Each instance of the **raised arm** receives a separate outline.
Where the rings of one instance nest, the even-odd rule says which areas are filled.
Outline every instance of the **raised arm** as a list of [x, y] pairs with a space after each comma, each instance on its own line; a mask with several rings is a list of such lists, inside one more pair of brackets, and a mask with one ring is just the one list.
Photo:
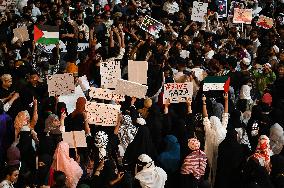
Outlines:
[[202, 106], [203, 114], [203, 118], [207, 118], [206, 117], [208, 118], [208, 116], [206, 104], [206, 97], [204, 94], [202, 98], [202, 102], [203, 108]]
[[228, 114], [228, 93], [226, 93], [228, 92], [224, 93], [224, 102], [225, 100], [224, 105], [224, 113], [222, 117], [222, 126], [226, 128], [228, 124], [228, 117], [229, 119]]
[[37, 103], [37, 99], [34, 98], [33, 101], [33, 116], [30, 123], [30, 126], [33, 130], [38, 120], [38, 116]]

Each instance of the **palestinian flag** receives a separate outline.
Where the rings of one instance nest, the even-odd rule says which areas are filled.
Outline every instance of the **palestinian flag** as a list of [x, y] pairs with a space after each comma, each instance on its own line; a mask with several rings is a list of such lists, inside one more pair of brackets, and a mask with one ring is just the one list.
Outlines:
[[203, 91], [222, 91], [227, 92], [229, 91], [230, 81], [230, 77], [226, 76], [207, 76], [204, 80]]
[[47, 26], [49, 25], [37, 26], [35, 24], [34, 29], [34, 41], [37, 43], [45, 45], [55, 44], [59, 43], [59, 27], [55, 26]]

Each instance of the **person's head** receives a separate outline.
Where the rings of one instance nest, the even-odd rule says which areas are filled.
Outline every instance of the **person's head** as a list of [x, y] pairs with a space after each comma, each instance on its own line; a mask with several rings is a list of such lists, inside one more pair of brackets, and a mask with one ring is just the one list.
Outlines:
[[183, 40], [185, 44], [187, 44], [191, 41], [191, 37], [188, 35], [187, 34], [183, 34], [182, 39]]
[[269, 63], [265, 63], [263, 66], [263, 73], [267, 74], [268, 73], [269, 73], [271, 69], [271, 65]]
[[66, 176], [64, 172], [60, 171], [55, 171], [54, 174], [53, 178], [55, 183], [55, 186], [58, 187], [65, 187], [66, 185]]
[[192, 31], [195, 31], [193, 32], [197, 31], [198, 27], [197, 23], [195, 22], [193, 22], [191, 26]]
[[2, 87], [6, 89], [10, 88], [12, 84], [12, 76], [9, 74], [5, 74], [1, 76]]
[[258, 34], [256, 30], [252, 30], [250, 34], [250, 38], [253, 40], [256, 40], [254, 39], [258, 38]]
[[80, 27], [84, 22], [84, 17], [83, 13], [79, 13], [76, 20], [76, 22]]
[[284, 65], [283, 64], [279, 64], [278, 69], [278, 76], [279, 78], [283, 78], [284, 76]]
[[206, 53], [212, 50], [213, 48], [212, 44], [210, 42], [206, 42], [208, 43], [205, 43], [204, 48], [204, 52]]
[[196, 37], [196, 38], [193, 39], [193, 44], [195, 49], [200, 49], [201, 47], [201, 39]]
[[19, 169], [17, 167], [9, 166], [8, 166], [6, 170], [6, 177], [5, 179], [14, 184], [15, 183], [17, 182], [19, 174]]
[[31, 73], [28, 80], [33, 86], [35, 86], [39, 83], [40, 79], [40, 78], [37, 72], [34, 71], [32, 72]]
[[154, 166], [154, 162], [149, 156], [145, 154], [141, 154], [138, 158], [135, 170], [135, 174], [136, 174], [141, 171], [145, 169], [150, 168]]

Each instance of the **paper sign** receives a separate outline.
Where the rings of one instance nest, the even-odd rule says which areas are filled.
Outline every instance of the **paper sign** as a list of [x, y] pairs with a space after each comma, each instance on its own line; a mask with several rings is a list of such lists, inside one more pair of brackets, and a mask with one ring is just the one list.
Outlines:
[[77, 149], [77, 147], [87, 147], [85, 132], [84, 130], [80, 131], [76, 131], [66, 132], [62, 132], [62, 136], [63, 142], [64, 142], [68, 143], [70, 148], [75, 148], [75, 144]]
[[47, 80], [49, 96], [64, 95], [74, 93], [75, 89], [73, 73], [67, 73], [63, 74], [47, 75]]
[[117, 81], [117, 85], [115, 91], [115, 93], [122, 95], [131, 96], [129, 97], [145, 98], [145, 95], [146, 97], [148, 87], [144, 85], [137, 83], [120, 79], [118, 80]]
[[164, 25], [156, 20], [152, 18], [147, 15], [144, 18], [144, 19], [140, 27], [143, 30], [147, 32], [157, 38], [160, 36], [158, 35], [160, 31], [160, 30], [164, 28]]
[[78, 86], [80, 85], [76, 86], [75, 91], [74, 93], [67, 95], [63, 95], [59, 96], [59, 102], [64, 102], [66, 105], [67, 110], [68, 114], [72, 113], [75, 109], [77, 100], [79, 97], [84, 97], [85, 99], [85, 96], [80, 86]]
[[116, 86], [117, 79], [120, 79], [121, 77], [120, 61], [110, 61], [108, 62], [101, 62], [100, 65], [101, 82], [101, 86], [102, 86], [105, 88], [115, 88]]
[[[77, 47], [77, 51], [79, 52], [83, 51], [88, 48], [89, 48], [89, 43], [78, 43]], [[42, 45], [40, 44], [46, 53], [51, 53], [53, 48], [57, 47], [56, 46], [55, 44], [46, 45]], [[63, 53], [66, 53], [67, 52], [66, 45], [61, 41], [59, 41], [60, 46], [59, 44], [60, 51]]]
[[170, 103], [173, 103], [186, 102], [187, 97], [188, 98], [192, 98], [193, 92], [193, 83], [191, 82], [188, 82], [184, 83], [172, 83], [164, 84], [164, 93], [163, 98], [164, 104], [168, 98], [169, 100], [170, 98]]
[[205, 22], [204, 17], [207, 12], [208, 4], [209, 3], [205, 3], [194, 1], [193, 4], [191, 19], [193, 21], [201, 22]]
[[252, 18], [252, 9], [244, 9], [234, 8], [234, 12], [233, 23], [240, 23], [251, 24]]
[[87, 102], [86, 104], [86, 108], [87, 114], [88, 123], [91, 124], [106, 126], [116, 126], [118, 115], [120, 112], [120, 105], [116, 105], [100, 103], [91, 102]]
[[125, 99], [124, 95], [122, 95], [116, 94], [114, 90], [98, 88], [93, 87], [91, 88], [90, 89], [89, 96], [92, 98], [102, 99], [107, 100], [111, 100], [116, 101], [114, 100], [121, 101], [125, 101]]
[[21, 27], [13, 29], [14, 37], [16, 37], [22, 41], [22, 42], [29, 41], [29, 34], [26, 26], [22, 26], [24, 27]]
[[218, 0], [218, 12], [219, 18], [226, 18], [227, 16], [227, 0]]
[[256, 24], [256, 25], [265, 29], [269, 29], [273, 27], [273, 19], [265, 16], [261, 15], [258, 20]]
[[128, 80], [134, 82], [147, 85], [147, 80], [148, 62], [146, 61], [133, 61], [129, 60], [128, 63]]

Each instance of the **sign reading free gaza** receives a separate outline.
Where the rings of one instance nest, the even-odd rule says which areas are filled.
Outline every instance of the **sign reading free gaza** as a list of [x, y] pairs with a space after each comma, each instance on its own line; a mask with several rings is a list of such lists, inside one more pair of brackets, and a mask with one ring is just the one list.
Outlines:
[[186, 102], [187, 97], [188, 98], [192, 98], [193, 92], [193, 83], [191, 82], [187, 82], [185, 83], [170, 83], [164, 84], [164, 94], [163, 98], [164, 104], [169, 98], [171, 104], [172, 103]]

